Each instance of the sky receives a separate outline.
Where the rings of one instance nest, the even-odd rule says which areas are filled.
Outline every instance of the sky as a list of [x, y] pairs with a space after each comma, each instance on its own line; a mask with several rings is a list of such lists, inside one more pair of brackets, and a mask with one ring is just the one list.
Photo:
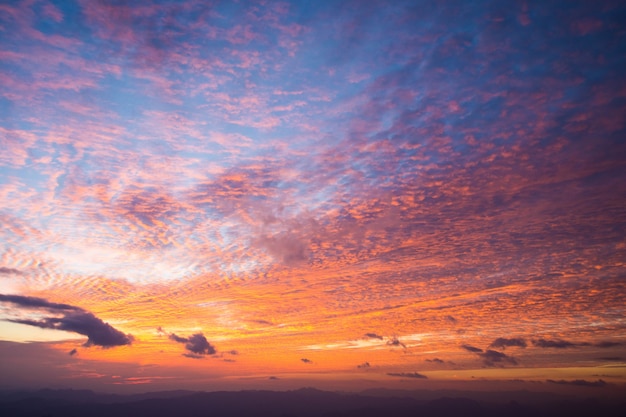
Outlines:
[[236, 1], [74, 1], [26, 0], [0, 2], [0, 388], [91, 388], [102, 391], [132, 392], [168, 389], [289, 389], [304, 386], [350, 390], [378, 387], [439, 389], [452, 387], [607, 390], [626, 386], [626, 22], [626, 6], [620, 1]]

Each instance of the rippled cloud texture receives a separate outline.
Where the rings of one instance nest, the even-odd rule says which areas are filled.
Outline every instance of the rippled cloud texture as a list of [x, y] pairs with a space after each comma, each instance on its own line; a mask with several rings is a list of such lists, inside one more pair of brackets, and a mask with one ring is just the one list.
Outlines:
[[0, 4], [0, 304], [0, 338], [8, 342], [46, 341], [63, 353], [69, 381], [103, 378], [97, 364], [118, 362], [170, 367], [167, 374], [107, 375], [107, 383], [145, 384], [189, 376], [188, 369], [211, 369], [206, 378], [259, 375], [283, 381], [300, 372], [344, 373], [387, 381], [425, 384], [463, 370], [501, 371], [498, 378], [513, 378], [513, 369], [590, 368], [573, 375], [542, 373], [557, 386], [563, 381], [596, 380], [611, 357], [608, 384], [624, 383], [626, 240], [626, 58], [625, 6], [620, 1], [472, 2], [391, 1], [387, 2], [73, 1], [28, 0]]

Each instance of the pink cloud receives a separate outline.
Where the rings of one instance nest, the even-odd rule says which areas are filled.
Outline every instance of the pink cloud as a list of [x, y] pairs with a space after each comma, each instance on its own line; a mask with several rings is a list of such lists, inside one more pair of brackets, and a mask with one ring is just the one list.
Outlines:
[[63, 13], [53, 4], [49, 2], [47, 2], [43, 5], [42, 9], [43, 15], [53, 20], [57, 23], [61, 23], [63, 20]]

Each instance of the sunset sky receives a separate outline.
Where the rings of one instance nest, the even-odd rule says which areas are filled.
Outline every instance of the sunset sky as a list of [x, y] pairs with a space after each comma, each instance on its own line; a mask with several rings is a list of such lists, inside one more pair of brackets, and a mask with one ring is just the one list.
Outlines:
[[0, 388], [90, 388], [102, 391], [132, 392], [168, 389], [291, 389], [305, 386], [349, 390], [372, 388], [444, 388], [607, 389], [626, 386], [626, 5], [621, 1], [220, 1], [8, 0], [0, 6]]

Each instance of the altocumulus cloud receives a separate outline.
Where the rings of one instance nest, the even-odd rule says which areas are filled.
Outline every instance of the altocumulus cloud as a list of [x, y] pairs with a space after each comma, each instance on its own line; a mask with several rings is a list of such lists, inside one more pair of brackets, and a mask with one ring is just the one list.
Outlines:
[[50, 315], [36, 320], [28, 319], [6, 319], [8, 321], [42, 328], [72, 332], [87, 336], [88, 340], [83, 346], [94, 346], [108, 347], [130, 345], [133, 340], [133, 335], [125, 334], [100, 319], [90, 312], [71, 305], [51, 302], [43, 298], [15, 295], [8, 295], [0, 294], [0, 302], [12, 304], [26, 310], [36, 311], [40, 314], [44, 312]]

